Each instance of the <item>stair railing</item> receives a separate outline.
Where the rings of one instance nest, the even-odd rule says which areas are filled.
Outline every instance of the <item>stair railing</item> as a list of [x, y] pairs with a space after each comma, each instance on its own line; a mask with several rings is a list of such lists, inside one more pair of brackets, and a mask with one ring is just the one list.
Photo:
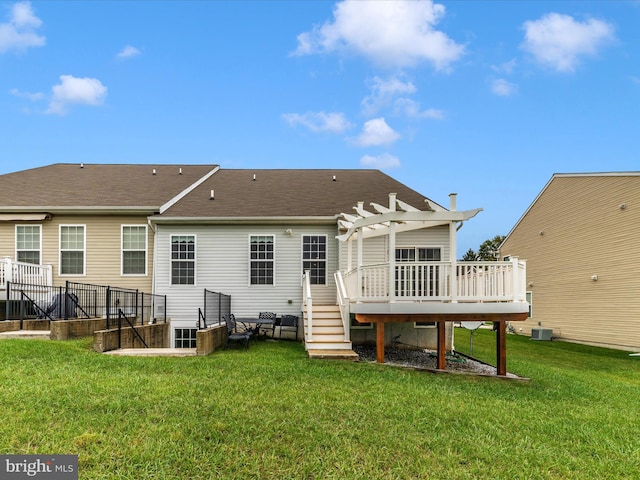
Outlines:
[[306, 342], [312, 342], [313, 336], [313, 302], [311, 292], [310, 270], [305, 270], [303, 277], [303, 309], [306, 313], [307, 317]]
[[338, 271], [334, 273], [334, 277], [336, 285], [337, 297], [337, 301], [339, 308], [344, 331], [344, 338], [346, 342], [350, 342], [350, 319], [349, 298], [341, 272]]
[[122, 320], [125, 320], [134, 334], [140, 341], [144, 345], [145, 349], [150, 347], [148, 345], [135, 327], [134, 323], [131, 322], [122, 309], [118, 309], [118, 349], [121, 349], [122, 339]]

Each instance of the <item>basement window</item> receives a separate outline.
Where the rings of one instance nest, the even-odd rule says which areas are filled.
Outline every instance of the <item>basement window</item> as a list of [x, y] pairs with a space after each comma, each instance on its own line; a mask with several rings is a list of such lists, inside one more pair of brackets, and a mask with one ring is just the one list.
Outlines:
[[196, 348], [196, 335], [197, 329], [193, 328], [176, 328], [174, 331], [175, 336], [174, 348]]

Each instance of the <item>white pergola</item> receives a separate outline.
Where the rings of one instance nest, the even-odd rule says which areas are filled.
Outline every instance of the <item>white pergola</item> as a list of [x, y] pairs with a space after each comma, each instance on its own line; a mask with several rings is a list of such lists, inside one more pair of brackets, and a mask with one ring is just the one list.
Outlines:
[[[456, 239], [456, 234], [464, 221], [472, 218], [480, 212], [482, 208], [464, 211], [456, 211], [456, 193], [450, 194], [450, 207], [449, 211], [438, 205], [433, 205], [425, 199], [426, 208], [421, 210], [398, 199], [396, 193], [389, 193], [389, 207], [374, 203], [370, 204], [375, 213], [369, 211], [364, 208], [364, 202], [359, 202], [354, 208], [355, 214], [341, 213], [337, 224], [345, 232], [335, 237], [342, 242], [347, 242], [347, 270], [353, 270], [353, 239], [357, 241], [357, 257], [356, 266], [359, 270], [363, 265], [363, 239], [384, 236], [388, 236], [389, 279], [393, 279], [395, 275], [395, 264], [396, 234], [403, 232], [444, 225], [449, 225], [449, 248], [453, 271], [455, 271], [456, 253], [457, 246]], [[361, 291], [361, 279], [358, 275], [358, 291]], [[455, 281], [452, 285], [452, 293], [455, 299]], [[390, 292], [390, 301], [393, 301], [393, 292]]]

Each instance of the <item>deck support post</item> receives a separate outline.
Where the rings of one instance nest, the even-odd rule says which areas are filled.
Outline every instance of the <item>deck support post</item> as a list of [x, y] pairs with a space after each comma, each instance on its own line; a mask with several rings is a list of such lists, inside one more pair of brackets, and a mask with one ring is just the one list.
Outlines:
[[501, 321], [499, 322], [494, 322], [496, 333], [496, 368], [498, 376], [506, 376], [507, 371], [506, 366], [506, 322]]
[[384, 350], [385, 346], [384, 337], [385, 339], [384, 330], [384, 322], [378, 321], [376, 324], [376, 359], [377, 363], [384, 363]]
[[446, 370], [446, 338], [445, 334], [446, 328], [446, 323], [440, 320], [437, 324], [437, 369], [442, 370]]

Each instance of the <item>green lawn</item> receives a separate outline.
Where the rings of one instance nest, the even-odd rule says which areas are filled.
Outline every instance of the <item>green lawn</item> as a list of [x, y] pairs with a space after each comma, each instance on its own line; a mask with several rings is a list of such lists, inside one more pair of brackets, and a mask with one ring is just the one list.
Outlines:
[[[56, 342], [32, 340], [0, 340], [0, 454], [79, 454], [80, 479], [211, 479], [215, 478], [326, 479], [514, 479], [634, 479], [640, 477], [640, 358], [629, 357], [627, 353], [556, 342], [534, 342], [524, 337], [507, 336], [507, 370], [532, 380], [523, 382], [451, 374], [442, 375], [371, 364], [307, 359], [302, 345], [289, 342], [256, 342], [246, 352], [238, 348], [203, 357], [175, 358], [141, 358], [106, 356], [91, 351], [91, 340]], [[474, 333], [473, 355], [494, 364], [494, 336], [489, 330]], [[469, 348], [468, 331], [457, 329], [456, 346], [463, 352]]]

